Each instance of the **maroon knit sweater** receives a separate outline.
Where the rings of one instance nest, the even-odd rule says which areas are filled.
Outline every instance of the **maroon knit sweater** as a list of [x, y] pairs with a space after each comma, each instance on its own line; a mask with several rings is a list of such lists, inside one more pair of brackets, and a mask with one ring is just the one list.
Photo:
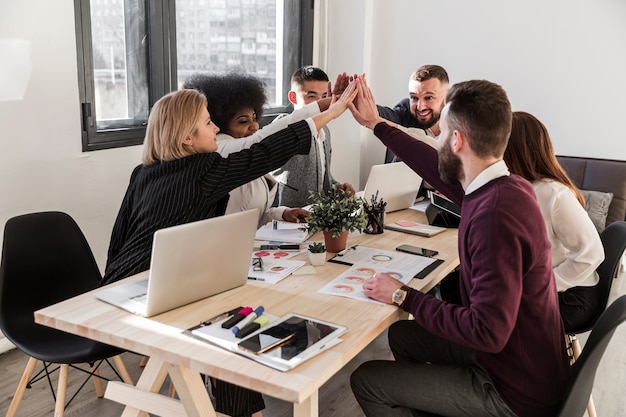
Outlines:
[[559, 311], [556, 286], [552, 270], [550, 245], [531, 183], [515, 175], [495, 179], [467, 196], [460, 187], [453, 187], [442, 182], [437, 172], [437, 152], [429, 146], [381, 122], [376, 126], [375, 133], [385, 145], [433, 186], [462, 206], [462, 214], [458, 236], [458, 247], [460, 259], [460, 286], [462, 305], [449, 304], [415, 290], [411, 291], [402, 307], [413, 315], [419, 324], [434, 334], [475, 349], [479, 363], [489, 372], [500, 395], [513, 411], [521, 417], [537, 417], [553, 415], [559, 406], [566, 387], [570, 369], [564, 345], [564, 332]]

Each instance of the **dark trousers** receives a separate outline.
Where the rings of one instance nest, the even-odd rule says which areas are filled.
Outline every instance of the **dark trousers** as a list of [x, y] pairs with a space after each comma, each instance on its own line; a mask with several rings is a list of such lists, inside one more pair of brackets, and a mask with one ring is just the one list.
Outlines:
[[562, 292], [558, 292], [559, 300], [559, 307], [564, 326], [566, 332], [573, 330], [578, 330], [589, 327], [589, 321], [598, 313], [600, 295], [598, 285], [589, 287], [574, 287]]
[[217, 379], [212, 378], [213, 389], [213, 393], [216, 399], [215, 408], [217, 412], [234, 417], [247, 417], [256, 412], [263, 410], [265, 406], [263, 398], [260, 393]]
[[488, 373], [476, 362], [474, 350], [433, 335], [411, 320], [404, 320], [394, 323], [389, 329], [389, 342], [395, 361], [376, 360], [363, 363], [351, 376], [351, 386], [354, 394], [366, 416], [371, 417], [457, 416], [462, 417], [515, 417], [515, 415], [499, 396]]

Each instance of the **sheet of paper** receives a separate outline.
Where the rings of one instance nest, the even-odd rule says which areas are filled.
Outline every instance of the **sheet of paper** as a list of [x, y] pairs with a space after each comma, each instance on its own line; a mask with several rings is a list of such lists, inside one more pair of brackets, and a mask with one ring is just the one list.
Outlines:
[[257, 230], [255, 237], [256, 240], [277, 241], [291, 243], [303, 243], [310, 235], [306, 223], [274, 222], [269, 222]]
[[308, 245], [306, 244], [299, 244], [299, 250], [272, 250], [260, 249], [261, 245], [270, 245], [293, 244], [288, 242], [266, 241], [262, 241], [260, 242], [256, 242], [253, 249], [253, 256], [255, 257], [279, 259], [288, 259], [307, 251]]
[[253, 255], [248, 274], [248, 279], [274, 284], [285, 278], [297, 269], [304, 265], [306, 261], [293, 260], [281, 258], [262, 257], [262, 270], [253, 270], [260, 268], [253, 266], [252, 260], [257, 257]]
[[381, 265], [360, 264], [355, 264], [318, 291], [321, 293], [335, 295], [376, 303], [383, 304], [364, 295], [362, 287], [364, 281], [373, 275], [378, 272], [384, 272], [388, 273], [393, 277], [405, 284], [409, 283], [413, 277], [413, 273], [409, 271], [385, 267]]
[[413, 277], [438, 260], [434, 258], [430, 258], [396, 251], [391, 251], [361, 246], [353, 246], [344, 251], [344, 253], [339, 253], [328, 261], [353, 265], [357, 265], [376, 269], [381, 268], [392, 270], [406, 271]]

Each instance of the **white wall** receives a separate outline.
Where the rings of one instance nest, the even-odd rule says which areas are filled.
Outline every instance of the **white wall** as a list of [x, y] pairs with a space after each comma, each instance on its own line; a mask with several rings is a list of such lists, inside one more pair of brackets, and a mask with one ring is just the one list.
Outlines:
[[132, 169], [139, 161], [141, 148], [137, 146], [124, 149], [82, 153], [81, 142], [73, 0], [28, 0], [22, 1], [0, 0], [0, 38], [16, 38], [29, 40], [32, 70], [24, 98], [20, 101], [0, 101], [0, 228], [13, 215], [40, 210], [61, 210], [73, 215], [83, 230], [103, 271], [112, 225]]
[[[321, 0], [328, 19], [318, 55], [332, 78], [342, 71], [357, 73], [366, 71], [379, 104], [393, 105], [407, 94], [408, 75], [418, 66], [427, 63], [441, 64], [448, 70], [453, 82], [474, 78], [485, 78], [502, 84], [509, 93], [515, 109], [531, 111], [547, 125], [559, 154], [626, 159], [623, 134], [619, 124], [626, 114], [626, 24], [626, 2], [619, 0], [502, 1], [498, 0], [436, 2], [420, 0]], [[72, 214], [84, 231], [103, 271], [111, 229], [132, 169], [140, 160], [140, 147], [82, 153], [81, 147], [73, 0], [0, 0], [0, 38], [24, 39], [30, 42], [32, 70], [24, 98], [20, 101], [0, 101], [0, 228], [13, 215], [40, 210], [61, 210]], [[384, 149], [376, 139], [356, 125], [348, 113], [331, 125], [334, 146], [333, 171], [338, 179], [359, 185], [371, 164], [383, 162]]]
[[[325, 0], [329, 18], [327, 63], [326, 67], [331, 78], [340, 72], [357, 73], [366, 72], [378, 103], [392, 106], [408, 94], [407, 86], [410, 73], [419, 66], [428, 63], [439, 64], [446, 68], [453, 83], [470, 79], [486, 79], [499, 83], [507, 90], [514, 109], [528, 111], [537, 116], [549, 129], [557, 154], [626, 160], [625, 136], [621, 133], [620, 123], [626, 116], [626, 3], [622, 0], [523, 0], [437, 1], [415, 0]], [[331, 125], [334, 152], [333, 171], [336, 178], [363, 185], [370, 164], [383, 162], [384, 149], [368, 134], [364, 140], [350, 117], [344, 116]]]

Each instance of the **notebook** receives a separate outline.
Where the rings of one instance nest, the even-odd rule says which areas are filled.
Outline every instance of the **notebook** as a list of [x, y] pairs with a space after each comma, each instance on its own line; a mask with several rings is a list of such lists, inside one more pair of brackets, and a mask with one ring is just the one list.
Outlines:
[[149, 317], [246, 284], [258, 218], [258, 209], [244, 211], [204, 220], [161, 229], [154, 233], [150, 270], [145, 272], [145, 278], [141, 280], [103, 288], [94, 293], [96, 298], [144, 317]]
[[384, 225], [384, 228], [387, 229], [406, 233], [420, 236], [429, 237], [443, 232], [448, 229], [443, 227], [433, 226], [433, 225], [417, 223], [409, 220], [400, 220], [393, 223], [388, 223]]
[[384, 212], [391, 212], [404, 209], [413, 205], [423, 179], [403, 162], [398, 162], [394, 163], [372, 165], [362, 196], [365, 201], [369, 203], [374, 195], [378, 194], [377, 199], [383, 199], [387, 204]]

